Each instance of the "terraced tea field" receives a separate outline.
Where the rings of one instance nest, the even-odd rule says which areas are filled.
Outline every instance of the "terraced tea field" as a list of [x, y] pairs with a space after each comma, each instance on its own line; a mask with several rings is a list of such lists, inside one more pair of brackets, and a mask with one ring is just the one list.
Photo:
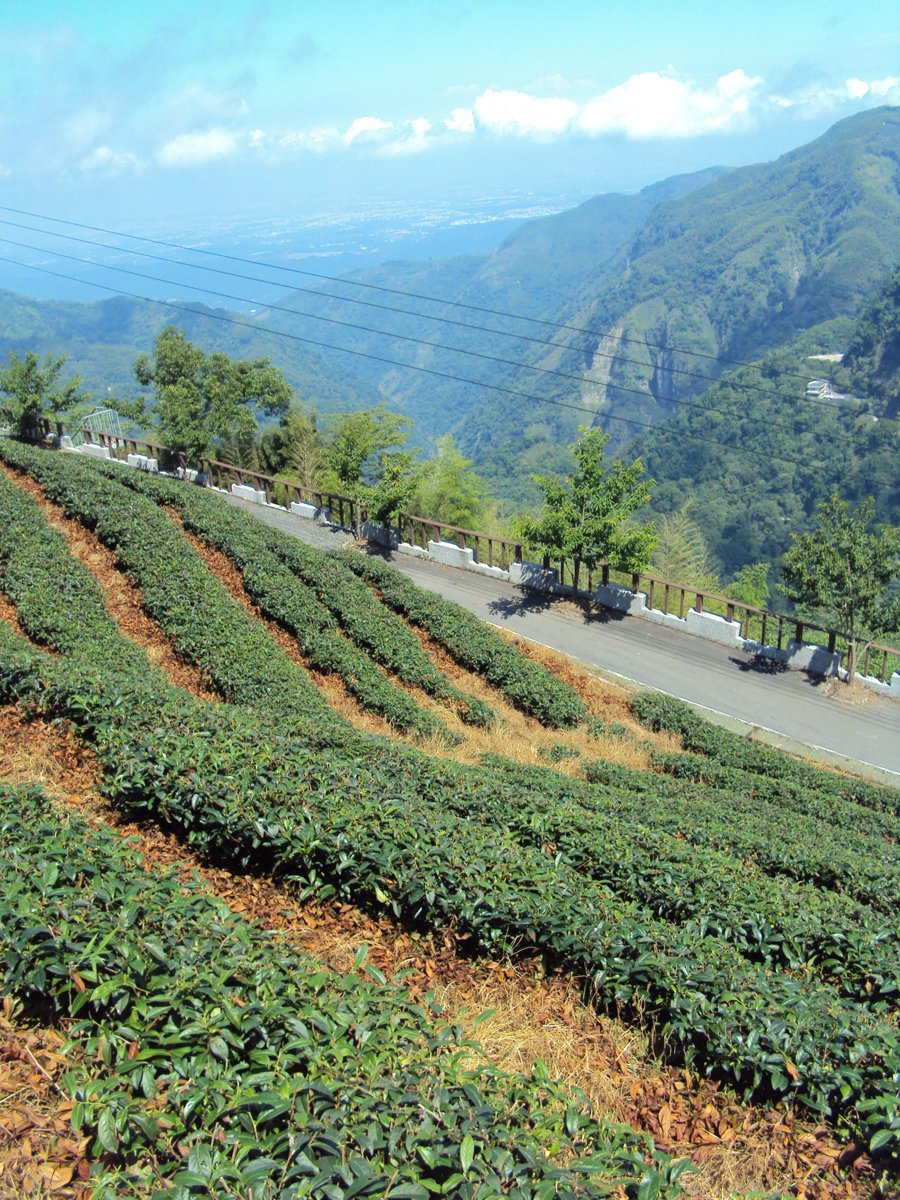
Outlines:
[[0, 965], [5, 1047], [0, 1058], [0, 1194], [86, 1195], [491, 1197], [732, 1195], [777, 1191], [821, 1197], [889, 1195], [900, 1163], [900, 924], [895, 903], [900, 877], [900, 794], [807, 765], [708, 726], [687, 707], [654, 695], [631, 698], [561, 662], [537, 659], [448, 602], [420, 591], [377, 557], [320, 553], [223, 504], [214, 493], [0, 439], [0, 876]]

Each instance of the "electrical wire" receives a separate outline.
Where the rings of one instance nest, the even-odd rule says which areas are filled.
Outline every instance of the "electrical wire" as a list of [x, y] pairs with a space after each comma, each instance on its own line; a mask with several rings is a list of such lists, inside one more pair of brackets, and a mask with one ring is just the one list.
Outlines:
[[[340, 295], [317, 288], [283, 285], [288, 292], [335, 300], [343, 304], [356, 305], [403, 316], [408, 316], [424, 321], [430, 321], [492, 336], [499, 336], [564, 350], [578, 350], [569, 343], [485, 326], [449, 317], [425, 313], [368, 300]], [[211, 266], [200, 266], [181, 260], [129, 247], [124, 247], [76, 235], [0, 218], [0, 225], [7, 226], [82, 244], [93, 248], [102, 249], [194, 270], [200, 270], [232, 278], [273, 286], [273, 281], [244, 273]], [[759, 385], [732, 379], [728, 383], [733, 389], [784, 401], [793, 404], [818, 405], [825, 408], [835, 408], [839, 406], [807, 395], [799, 402], [797, 395], [790, 395]], [[660, 369], [666, 374], [700, 380], [713, 384], [719, 381], [720, 377], [671, 365]], [[651, 365], [645, 361], [632, 358], [594, 347], [591, 351], [592, 356], [645, 368]], [[280, 311], [287, 311], [310, 318], [326, 320], [327, 318], [317, 318], [314, 314], [301, 312], [264, 301], [254, 301], [258, 306]], [[75, 259], [75, 261], [87, 261], [100, 269], [121, 269], [106, 263]], [[30, 246], [40, 253], [56, 254], [60, 257], [67, 257], [64, 253], [45, 248]], [[379, 330], [372, 331], [399, 338], [404, 335]], [[28, 247], [28, 243], [14, 241], [10, 239], [0, 239], [8, 240], [10, 244]], [[684, 352], [668, 346], [669, 353], [679, 354]], [[606, 386], [629, 390], [610, 381]], [[334, 278], [336, 283], [353, 282]], [[178, 247], [183, 253], [190, 247]], [[520, 320], [531, 320], [524, 317], [516, 317]], [[792, 372], [783, 372], [788, 375], [796, 374]], [[884, 420], [895, 420], [884, 416]], [[207, 290], [198, 287], [194, 290]], [[751, 364], [758, 370], [758, 365]]]
[[[528, 370], [580, 383], [585, 383], [583, 375], [538, 365], [528, 364], [479, 351], [450, 346], [443, 343], [378, 329], [352, 322], [273, 304], [268, 305], [251, 297], [240, 296], [190, 283], [186, 284], [179, 281], [109, 264], [101, 264], [102, 269], [176, 287], [182, 287], [221, 299], [253, 305], [350, 329], [359, 332], [369, 333], [447, 352], [460, 354], [520, 370]], [[735, 417], [732, 411], [690, 400], [670, 398], [668, 403], [730, 418]], [[608, 381], [604, 386], [645, 399], [653, 397], [651, 392]], [[97, 265], [86, 259], [60, 251], [42, 251], [83, 265]], [[41, 252], [42, 248], [31, 244], [0, 236], [0, 242]], [[773, 424], [770, 419], [750, 416], [745, 414], [743, 420], [772, 429]], [[787, 432], [782, 425], [774, 426]], [[827, 406], [839, 411], [839, 406]]]
[[[171, 300], [162, 300], [118, 289], [111, 286], [0, 255], [0, 261], [28, 270], [32, 270], [57, 278], [99, 289], [122, 297], [154, 304], [180, 312], [252, 330], [257, 333], [336, 351], [388, 365], [403, 368], [535, 402], [584, 413], [593, 417], [616, 421], [647, 430], [658, 431], [659, 425], [610, 413], [599, 414], [596, 410], [569, 402], [551, 399], [500, 385], [471, 379], [441, 370], [404, 362], [368, 352], [337, 345], [286, 331], [270, 329], [255, 323], [239, 320], [224, 313], [195, 309]], [[739, 455], [750, 453], [741, 447], [718, 440], [681, 431], [668, 430], [673, 436], [720, 448]], [[766, 462], [779, 462], [790, 467], [807, 469], [816, 465], [808, 459], [795, 459], [771, 453], [766, 456]]]
[[[608, 338], [687, 356], [692, 356], [727, 366], [758, 369], [758, 364], [746, 360], [734, 359], [701, 351], [663, 345], [647, 340], [597, 329], [553, 321], [545, 318], [530, 317], [503, 310], [352, 279], [332, 276], [296, 267], [288, 267], [281, 264], [266, 264], [266, 269], [294, 275], [300, 275], [344, 286], [361, 288], [481, 313], [587, 335], [596, 338]], [[260, 265], [240, 256], [188, 246], [162, 239], [132, 234], [7, 206], [0, 205], [0, 211], [109, 235], [198, 255], [255, 266]], [[807, 380], [809, 375], [786, 370], [785, 375]]]

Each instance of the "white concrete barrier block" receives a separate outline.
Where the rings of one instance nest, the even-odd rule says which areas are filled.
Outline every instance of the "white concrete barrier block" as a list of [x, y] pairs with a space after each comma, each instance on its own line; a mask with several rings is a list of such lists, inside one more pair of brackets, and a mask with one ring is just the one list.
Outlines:
[[509, 573], [509, 581], [513, 584], [535, 590], [552, 592], [558, 583], [558, 571], [554, 569], [544, 569], [542, 565], [523, 561], [515, 561], [510, 564]]
[[509, 580], [509, 571], [503, 569], [499, 567], [474, 562], [471, 568], [474, 572], [493, 578], [504, 580]]
[[894, 672], [891, 677], [890, 684], [890, 690], [891, 694], [900, 697], [900, 672]]
[[785, 660], [792, 669], [806, 670], [818, 675], [827, 676], [838, 675], [842, 659], [842, 654], [829, 652], [826, 647], [808, 643], [798, 643], [793, 639], [789, 639], [785, 653]]
[[398, 549], [400, 542], [399, 534], [395, 529], [382, 523], [367, 520], [362, 527], [362, 533], [364, 538], [377, 544], [392, 549]]
[[248, 502], [259, 504], [265, 504], [265, 493], [247, 485], [237, 484], [232, 484], [231, 489], [232, 494]]
[[474, 559], [473, 551], [469, 549], [463, 549], [454, 543], [442, 541], [438, 542], [428, 541], [428, 550], [430, 557], [435, 561], [447, 565], [467, 569], [471, 569]]
[[745, 652], [783, 664], [789, 669], [809, 671], [814, 674], [825, 676], [839, 676], [842, 657], [841, 653], [830, 653], [826, 647], [808, 643], [798, 643], [792, 638], [783, 649], [740, 638], [736, 645]]
[[646, 595], [640, 591], [636, 593], [623, 586], [614, 584], [599, 584], [594, 589], [593, 598], [598, 605], [623, 613], [636, 616], [645, 616], [648, 611], [646, 605]]
[[128, 454], [126, 460], [126, 465], [150, 473], [158, 473], [158, 462], [156, 458], [152, 458], [144, 455], [134, 454]]
[[687, 628], [685, 620], [672, 613], [665, 613], [659, 609], [646, 609], [640, 614], [642, 618], [656, 624], [683, 631]]
[[725, 618], [717, 614], [702, 612], [698, 613], [695, 609], [691, 608], [686, 615], [686, 630], [690, 633], [732, 648], [737, 648], [740, 637], [740, 623], [736, 621], [729, 621]]
[[68, 435], [63, 435], [61, 441], [61, 449], [68, 450], [72, 450], [74, 447], [72, 438]]
[[81, 453], [94, 457], [109, 460], [111, 459], [110, 451], [107, 447], [92, 443], [85, 443], [80, 448]]
[[292, 514], [311, 520], [314, 519], [318, 510], [316, 505], [305, 502], [292, 502], [290, 505], [290, 510]]
[[428, 559], [430, 556], [426, 550], [420, 547], [404, 542], [400, 542], [396, 548], [398, 553], [405, 554], [410, 556]]

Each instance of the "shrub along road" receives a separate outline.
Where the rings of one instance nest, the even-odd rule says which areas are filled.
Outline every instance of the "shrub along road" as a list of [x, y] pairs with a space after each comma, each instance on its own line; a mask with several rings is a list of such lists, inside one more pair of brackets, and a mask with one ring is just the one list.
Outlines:
[[[420, 585], [460, 604], [488, 622], [638, 684], [657, 689], [777, 736], [787, 750], [791, 741], [844, 758], [878, 770], [881, 781], [900, 783], [900, 702], [874, 693], [856, 705], [831, 694], [830, 681], [757, 661], [750, 655], [636, 618], [620, 617], [605, 610], [587, 616], [569, 601], [550, 601], [539, 593], [525, 591], [507, 583], [395, 554], [390, 562]], [[277, 512], [233, 500], [235, 504], [283, 530], [323, 548], [330, 543], [337, 549], [347, 538]]]

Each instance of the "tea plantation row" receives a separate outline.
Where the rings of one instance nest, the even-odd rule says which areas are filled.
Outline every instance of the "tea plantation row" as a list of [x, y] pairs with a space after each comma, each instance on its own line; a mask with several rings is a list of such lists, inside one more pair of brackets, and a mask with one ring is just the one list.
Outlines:
[[[124, 472], [120, 468], [92, 463], [90, 467], [162, 504], [172, 504], [190, 530], [226, 554], [243, 572], [255, 599], [267, 610], [272, 594], [273, 554], [295, 580], [295, 595], [313, 593], [317, 601], [332, 614], [346, 636], [405, 683], [421, 688], [436, 699], [451, 703], [465, 721], [479, 725], [488, 724], [494, 716], [484, 704], [454, 688], [424, 652], [418, 640], [391, 609], [398, 608], [388, 596], [384, 605], [355, 573], [355, 558], [328, 555], [228, 508], [217, 496], [136, 472]], [[576, 724], [587, 716], [583, 703], [571, 687], [516, 652], [493, 631], [462, 608], [438, 597], [430, 597], [435, 620], [413, 619], [462, 665], [484, 677], [514, 704], [547, 725], [557, 727]], [[268, 614], [282, 621], [277, 607]]]
[[[888, 921], [837, 897], [772, 881], [702, 847], [691, 852], [682, 843], [645, 830], [637, 843], [632, 828], [612, 832], [608, 801], [604, 801], [599, 813], [586, 811], [598, 804], [590, 791], [548, 775], [553, 803], [536, 815], [523, 798], [510, 815], [518, 830], [536, 844], [567, 842], [573, 862], [588, 861], [592, 873], [614, 889], [651, 906], [657, 914], [675, 920], [700, 922], [700, 928], [718, 933], [761, 961], [794, 969], [804, 965], [835, 979], [845, 992], [870, 1003], [898, 994], [897, 918]], [[798, 859], [811, 880], [833, 882], [843, 868], [853, 871], [857, 890], [875, 904], [893, 892], [897, 874], [876, 873], [868, 892], [857, 876], [871, 874], [886, 848], [882, 839], [845, 835], [822, 851], [823, 829], [800, 824], [799, 834], [807, 833], [808, 853], [801, 855], [796, 818], [791, 841], [781, 835], [780, 816], [767, 805], [759, 815], [764, 838], [749, 846], [748, 822], [752, 824], [754, 804], [745, 800], [741, 809], [742, 851], [772, 865], [799, 872]], [[685, 797], [677, 819], [689, 817], [700, 830], [710, 806], [695, 795]], [[70, 479], [70, 489], [55, 488], [75, 511], [91, 511]], [[719, 795], [710, 807], [715, 825], [722, 826]], [[13, 546], [24, 539], [10, 523], [5, 534]], [[225, 515], [237, 524], [249, 524], [241, 514], [225, 510]], [[45, 538], [38, 535], [31, 540], [46, 554]], [[166, 522], [161, 533], [169, 540], [176, 531]], [[568, 788], [572, 801], [561, 806], [561, 790]], [[43, 454], [39, 466], [51, 465], [59, 461]], [[656, 779], [662, 791], [673, 790], [670, 782]], [[502, 809], [489, 815], [496, 819], [508, 819]], [[282, 588], [291, 595], [291, 580], [282, 580]], [[711, 829], [709, 840], [716, 845], [718, 829]], [[773, 844], [778, 861], [764, 853]], [[621, 801], [617, 824], [622, 825]], [[54, 576], [56, 566], [46, 568]]]
[[[638, 1007], [681, 1054], [734, 1081], [745, 1094], [795, 1094], [807, 1104], [835, 1116], [841, 1112], [879, 1147], [896, 1140], [898, 1063], [897, 1030], [863, 1006], [840, 998], [832, 986], [757, 966], [723, 930], [706, 937], [689, 916], [682, 927], [653, 915], [652, 904], [627, 899], [610, 865], [624, 841], [604, 842], [602, 813], [595, 814], [594, 838], [549, 853], [518, 816], [524, 806], [521, 786], [506, 786], [491, 773], [437, 764], [409, 750], [385, 760], [381, 747], [333, 731], [333, 750], [325, 757], [300, 736], [277, 735], [268, 717], [203, 705], [141, 672], [115, 674], [70, 657], [64, 667], [42, 660], [7, 632], [4, 679], [9, 693], [28, 694], [47, 711], [70, 716], [99, 753], [111, 797], [152, 810], [184, 829], [194, 844], [213, 852], [275, 869], [306, 888], [335, 889], [345, 896], [391, 905], [400, 917], [436, 926], [452, 919], [487, 946], [511, 947], [523, 939], [587, 975], [601, 1003]], [[552, 817], [553, 786], [532, 802], [532, 816]], [[670, 853], [665, 868], [685, 872], [691, 863]], [[651, 888], [674, 886], [678, 876], [657, 876]], [[683, 890], [704, 897], [696, 872]], [[650, 832], [633, 824], [629, 834], [637, 843]], [[767, 898], [747, 896], [750, 926], [754, 906]], [[25, 571], [37, 589], [53, 585]], [[867, 920], [865, 913], [847, 911], [847, 919]]]
[[364, 968], [349, 976], [336, 975], [240, 918], [196, 885], [186, 885], [168, 873], [147, 874], [137, 853], [119, 836], [62, 811], [36, 789], [0, 787], [0, 987], [43, 1015], [71, 1020], [70, 1037], [82, 1052], [82, 1064], [63, 1078], [63, 1087], [76, 1099], [72, 1124], [95, 1135], [93, 1193], [97, 1200], [125, 1195], [203, 1196], [344, 1198], [370, 1196], [423, 1200], [431, 1196], [528, 1198], [607, 1196], [618, 1187], [637, 1200], [677, 1197], [679, 1168], [630, 1128], [595, 1119], [584, 1104], [538, 1070], [529, 1078], [464, 1067], [459, 1032]]

